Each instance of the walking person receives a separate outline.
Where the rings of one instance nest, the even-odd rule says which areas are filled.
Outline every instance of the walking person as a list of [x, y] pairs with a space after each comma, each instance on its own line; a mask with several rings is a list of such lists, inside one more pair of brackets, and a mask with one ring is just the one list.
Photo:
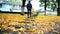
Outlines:
[[28, 14], [28, 18], [32, 17], [31, 16], [31, 14], [32, 6], [31, 1], [29, 1], [27, 5]]

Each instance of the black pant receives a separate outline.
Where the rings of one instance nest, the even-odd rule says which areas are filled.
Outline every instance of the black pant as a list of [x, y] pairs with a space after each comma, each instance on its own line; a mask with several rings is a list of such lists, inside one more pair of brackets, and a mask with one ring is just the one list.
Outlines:
[[28, 9], [28, 18], [31, 17], [31, 9]]

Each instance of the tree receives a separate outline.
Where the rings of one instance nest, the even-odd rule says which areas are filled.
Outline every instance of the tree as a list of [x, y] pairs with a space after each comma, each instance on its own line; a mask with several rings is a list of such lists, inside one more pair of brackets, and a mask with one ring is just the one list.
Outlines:
[[[39, 4], [44, 6], [45, 10], [45, 16], [46, 14], [46, 8], [49, 8], [54, 11], [57, 11], [57, 4], [58, 4], [56, 0], [40, 0], [40, 3], [42, 4]], [[45, 5], [43, 5], [43, 4], [44, 4]]]
[[57, 0], [58, 4], [57, 13], [58, 16], [60, 16], [60, 0]]
[[24, 13], [24, 9], [26, 0], [22, 0], [22, 6], [21, 8], [22, 12], [22, 16]]

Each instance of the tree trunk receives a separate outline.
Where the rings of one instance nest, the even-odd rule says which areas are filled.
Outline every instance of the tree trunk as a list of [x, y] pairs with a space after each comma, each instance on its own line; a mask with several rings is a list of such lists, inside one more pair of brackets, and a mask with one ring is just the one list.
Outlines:
[[45, 10], [45, 14], [43, 15], [46, 15], [46, 0], [45, 1], [45, 8], [44, 6]]
[[22, 14], [24, 14], [24, 7], [21, 7]]
[[58, 1], [58, 5], [57, 12], [57, 16], [60, 16], [60, 1]]
[[22, 6], [21, 9], [23, 15], [24, 13], [24, 9], [26, 0], [22, 0]]

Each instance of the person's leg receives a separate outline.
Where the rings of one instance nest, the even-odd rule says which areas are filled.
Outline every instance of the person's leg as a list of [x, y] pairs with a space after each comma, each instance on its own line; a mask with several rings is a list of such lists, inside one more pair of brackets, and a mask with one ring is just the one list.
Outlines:
[[28, 19], [29, 17], [29, 9], [28, 11]]
[[31, 16], [31, 8], [30, 10], [30, 18]]

